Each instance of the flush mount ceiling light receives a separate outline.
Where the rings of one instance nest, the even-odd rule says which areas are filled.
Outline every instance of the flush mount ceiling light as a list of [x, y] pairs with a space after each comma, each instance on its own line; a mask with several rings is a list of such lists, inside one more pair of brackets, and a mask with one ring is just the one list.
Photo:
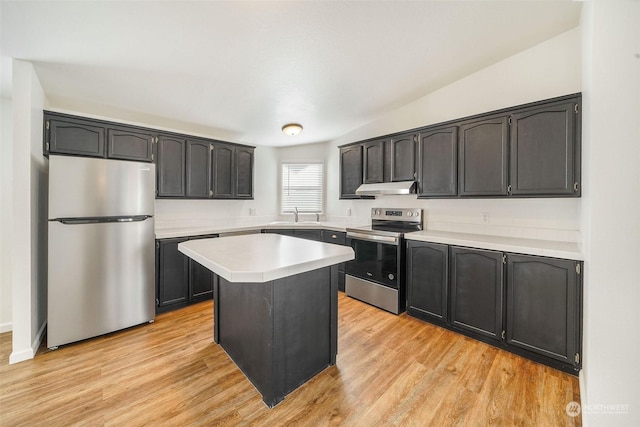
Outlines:
[[282, 127], [282, 132], [290, 136], [294, 136], [297, 135], [302, 132], [303, 128], [300, 124], [299, 124], [291, 123], [293, 124], [288, 124]]

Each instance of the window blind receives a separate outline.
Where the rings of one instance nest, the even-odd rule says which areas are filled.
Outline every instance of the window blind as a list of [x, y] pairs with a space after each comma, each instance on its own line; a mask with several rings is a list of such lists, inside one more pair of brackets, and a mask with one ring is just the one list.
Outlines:
[[296, 206], [299, 212], [308, 213], [323, 213], [323, 163], [284, 163], [282, 166], [281, 213], [293, 213]]

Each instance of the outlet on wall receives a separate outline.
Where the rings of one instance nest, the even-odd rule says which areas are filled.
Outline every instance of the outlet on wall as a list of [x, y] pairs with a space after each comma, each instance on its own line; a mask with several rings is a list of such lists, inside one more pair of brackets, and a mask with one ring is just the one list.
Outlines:
[[351, 208], [347, 208], [346, 211], [346, 216], [351, 216], [352, 212]]
[[489, 212], [483, 212], [481, 213], [482, 217], [482, 223], [488, 223], [489, 221]]
[[252, 216], [256, 216], [256, 209], [254, 208], [249, 208], [249, 215]]

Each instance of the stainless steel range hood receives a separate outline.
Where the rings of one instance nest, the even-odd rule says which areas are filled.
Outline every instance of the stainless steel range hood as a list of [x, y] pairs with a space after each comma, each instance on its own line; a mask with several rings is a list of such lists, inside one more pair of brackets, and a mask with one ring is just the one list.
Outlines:
[[392, 182], [369, 184], [362, 184], [356, 191], [356, 195], [374, 196], [381, 195], [399, 195], [416, 194], [416, 186], [414, 181], [402, 181], [400, 182]]

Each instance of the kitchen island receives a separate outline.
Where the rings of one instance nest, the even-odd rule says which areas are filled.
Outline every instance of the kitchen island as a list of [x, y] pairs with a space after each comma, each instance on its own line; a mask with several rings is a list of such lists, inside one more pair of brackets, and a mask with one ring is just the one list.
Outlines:
[[262, 395], [266, 405], [271, 408], [284, 399], [286, 395], [327, 367], [335, 364], [337, 349], [337, 321], [338, 263], [354, 259], [354, 251], [348, 247], [273, 234], [246, 235], [187, 241], [179, 244], [178, 250], [215, 273], [214, 290], [214, 342], [221, 346]]

